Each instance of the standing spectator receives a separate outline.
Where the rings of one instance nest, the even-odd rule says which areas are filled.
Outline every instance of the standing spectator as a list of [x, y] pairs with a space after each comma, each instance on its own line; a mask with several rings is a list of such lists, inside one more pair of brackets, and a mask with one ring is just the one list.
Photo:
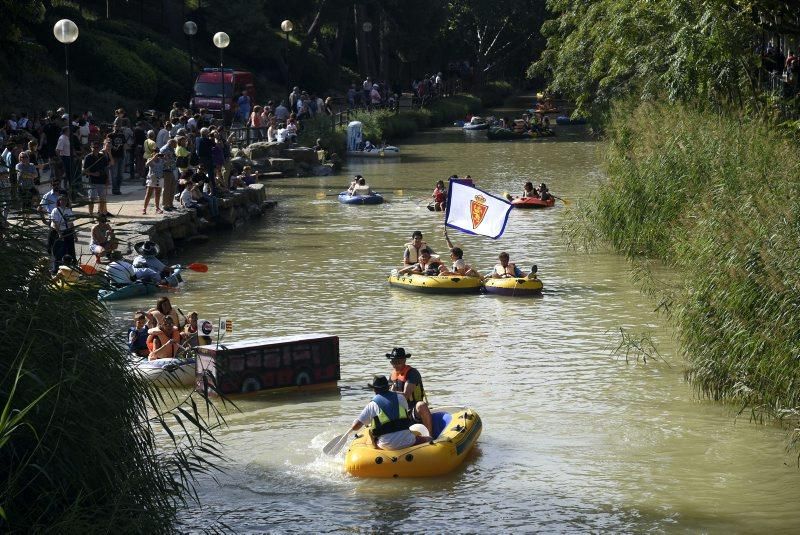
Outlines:
[[[297, 102], [301, 95], [300, 92], [299, 87], [295, 86], [289, 96], [288, 99], [290, 109], [296, 113], [298, 111], [297, 106]], [[281, 106], [285, 105], [281, 101]]]
[[125, 144], [126, 140], [124, 134], [121, 130], [120, 121], [113, 125], [112, 132], [107, 136], [110, 141], [110, 147], [109, 147], [111, 159], [112, 195], [122, 195], [121, 186], [123, 179], [123, 174], [125, 154]]
[[178, 118], [182, 116], [184, 111], [179, 102], [174, 102], [171, 111], [170, 109], [169, 120], [174, 123]]
[[348, 108], [351, 109], [356, 107], [357, 94], [356, 85], [352, 83], [347, 92], [347, 96]]
[[175, 139], [170, 139], [164, 147], [159, 151], [163, 156], [164, 166], [163, 173], [162, 204], [162, 209], [166, 211], [172, 211], [176, 209], [173, 204], [176, 187], [176, 168], [177, 162], [176, 151], [177, 143]]
[[148, 169], [148, 175], [146, 185], [146, 192], [142, 214], [146, 215], [150, 199], [153, 196], [157, 215], [163, 213], [160, 207], [160, 197], [163, 173], [164, 165], [164, 160], [163, 155], [159, 152], [155, 152], [150, 159], [146, 161], [145, 165]]
[[189, 169], [190, 163], [190, 152], [188, 148], [188, 138], [184, 135], [179, 135], [176, 139], [175, 156], [176, 154], [176, 166], [180, 173], [183, 174]]
[[30, 163], [34, 165], [36, 169], [36, 177], [34, 180], [34, 185], [39, 185], [41, 182], [41, 171], [45, 168], [38, 150], [38, 143], [35, 139], [28, 142], [28, 153], [30, 157]]
[[53, 272], [55, 272], [61, 263], [64, 256], [69, 255], [72, 259], [77, 258], [75, 252], [75, 238], [74, 215], [71, 209], [68, 197], [64, 194], [60, 195], [56, 206], [50, 214], [50, 220], [51, 232], [48, 241], [49, 249], [54, 259]]
[[251, 99], [248, 94], [248, 90], [243, 90], [237, 101], [238, 110], [237, 111], [237, 115], [242, 124], [246, 125], [250, 116], [252, 105]]
[[282, 101], [275, 109], [275, 116], [280, 123], [289, 118], [290, 112], [289, 108], [287, 108], [285, 102]]
[[334, 114], [333, 105], [333, 98], [329, 96], [325, 99], [323, 107], [325, 115], [331, 116]]
[[55, 150], [57, 156], [60, 158], [64, 172], [64, 187], [70, 189], [73, 177], [71, 157], [71, 145], [68, 125], [62, 128], [62, 133], [58, 139]]
[[158, 150], [164, 147], [169, 139], [170, 135], [171, 124], [169, 122], [165, 122], [161, 127], [156, 137], [156, 145]]
[[212, 195], [216, 195], [216, 187], [214, 179], [214, 164], [212, 158], [212, 152], [214, 145], [214, 141], [209, 136], [209, 129], [205, 127], [200, 129], [200, 137], [197, 142], [196, 147], [196, 151], [198, 158], [199, 164], [209, 173], [207, 177], [211, 188]]
[[362, 92], [363, 104], [368, 105], [370, 101], [370, 96], [372, 85], [371, 77], [368, 76], [362, 83]]
[[373, 107], [376, 106], [380, 106], [381, 102], [381, 97], [378, 84], [373, 84], [372, 88], [370, 92], [370, 103]]
[[133, 151], [134, 163], [131, 167], [131, 178], [143, 179], [145, 175], [145, 170], [144, 165], [145, 161], [144, 156], [144, 147], [147, 137], [146, 132], [141, 121], [138, 121], [133, 131]]
[[16, 165], [18, 188], [21, 200], [21, 208], [25, 210], [33, 208], [33, 202], [38, 196], [38, 191], [35, 186], [34, 181], [36, 177], [36, 167], [30, 161], [30, 155], [26, 152], [21, 152], [18, 157], [19, 161]]
[[42, 134], [40, 138], [41, 155], [43, 160], [51, 163], [51, 179], [60, 180], [62, 177], [59, 165], [52, 165], [57, 162], [56, 147], [61, 132], [61, 128], [57, 122], [52, 112], [48, 112], [45, 123], [42, 128]]
[[108, 157], [100, 151], [100, 143], [96, 141], [91, 143], [91, 152], [84, 157], [83, 162], [83, 172], [89, 179], [90, 184], [88, 208], [90, 216], [93, 216], [94, 201], [98, 200], [98, 215], [108, 215], [106, 203], [108, 181], [108, 168], [110, 164]]

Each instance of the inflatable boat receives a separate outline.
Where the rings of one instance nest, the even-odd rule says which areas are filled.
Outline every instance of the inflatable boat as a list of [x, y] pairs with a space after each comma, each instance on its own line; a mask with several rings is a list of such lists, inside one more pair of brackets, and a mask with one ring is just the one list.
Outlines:
[[585, 118], [577, 118], [573, 119], [565, 115], [561, 115], [556, 118], [556, 124], [561, 125], [583, 125], [587, 122]]
[[385, 450], [374, 447], [367, 431], [358, 434], [347, 451], [345, 457], [345, 470], [350, 474], [357, 477], [388, 478], [407, 478], [439, 476], [450, 472], [462, 464], [476, 443], [482, 431], [482, 423], [480, 417], [473, 409], [466, 408], [447, 412], [433, 411], [434, 429], [434, 441], [415, 445], [399, 450]]
[[438, 275], [432, 276], [417, 274], [406, 274], [398, 275], [393, 272], [388, 279], [389, 285], [407, 290], [428, 293], [451, 294], [478, 293], [481, 285], [481, 279], [477, 277], [469, 277], [457, 275]]
[[346, 191], [345, 191], [338, 194], [339, 203], [348, 204], [364, 205], [362, 204], [371, 205], [380, 204], [384, 202], [384, 198], [378, 193], [373, 192], [371, 195], [351, 195]]
[[488, 129], [489, 125], [487, 121], [480, 117], [473, 117], [470, 122], [463, 125], [463, 129], [466, 131], [475, 130], [481, 130]]
[[160, 387], [175, 387], [192, 386], [195, 381], [195, 358], [189, 358], [185, 359], [171, 358], [161, 359], [150, 361], [146, 359], [136, 361], [131, 364], [131, 369], [140, 376], [146, 380], [155, 384]]
[[547, 201], [543, 200], [537, 197], [517, 197], [512, 200], [511, 203], [515, 208], [530, 209], [552, 207], [555, 203], [555, 198], [551, 196]]
[[542, 282], [534, 276], [534, 278], [518, 277], [496, 278], [484, 279], [484, 290], [488, 293], [507, 296], [518, 297], [536, 296], [541, 294], [543, 286]]
[[398, 157], [400, 156], [400, 152], [398, 148], [394, 146], [387, 146], [382, 148], [376, 147], [365, 150], [348, 150], [346, 153], [348, 157], [364, 157], [375, 158]]

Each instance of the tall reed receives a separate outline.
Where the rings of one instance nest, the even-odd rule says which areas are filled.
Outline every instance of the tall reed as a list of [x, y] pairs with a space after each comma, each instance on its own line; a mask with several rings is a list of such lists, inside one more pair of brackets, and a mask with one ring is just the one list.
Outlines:
[[648, 103], [618, 106], [609, 125], [608, 176], [583, 214], [583, 238], [605, 240], [632, 259], [657, 258], [674, 267], [680, 277], [670, 285], [647, 284], [676, 325], [682, 348], [690, 365], [686, 374], [700, 392], [716, 400], [731, 400], [751, 409], [754, 416], [797, 419], [800, 406], [800, 180], [800, 155], [795, 144], [769, 124], [733, 115], [721, 115], [684, 106]]
[[129, 533], [172, 533], [175, 513], [193, 497], [193, 476], [213, 469], [220, 453], [211, 433], [218, 420], [204, 420], [204, 404], [191, 399], [175, 403], [128, 371], [125, 351], [114, 338], [106, 309], [96, 299], [97, 287], [90, 283], [63, 288], [53, 283], [46, 268], [45, 251], [36, 229], [20, 224], [0, 235], [0, 365], [0, 463], [0, 531], [15, 533], [41, 532], [70, 533], [118, 532]]

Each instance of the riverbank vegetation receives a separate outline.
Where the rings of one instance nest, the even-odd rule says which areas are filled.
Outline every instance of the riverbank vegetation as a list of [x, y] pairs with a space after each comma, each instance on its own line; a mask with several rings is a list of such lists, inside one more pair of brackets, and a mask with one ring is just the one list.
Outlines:
[[[193, 477], [213, 469], [220, 456], [211, 432], [219, 421], [209, 404], [172, 399], [129, 372], [127, 356], [114, 336], [105, 308], [96, 299], [97, 286], [89, 284], [66, 289], [52, 282], [46, 263], [44, 245], [34, 229], [16, 226], [2, 232], [0, 252], [5, 261], [0, 280], [0, 405], [0, 462], [2, 477], [0, 488], [0, 531], [7, 533], [53, 532], [58, 533], [172, 533], [175, 513], [193, 498]], [[210, 416], [209, 424], [202, 415]]]
[[[800, 167], [796, 140], [783, 123], [796, 103], [764, 83], [768, 76], [762, 65], [764, 40], [769, 33], [782, 30], [780, 7], [763, 1], [745, 5], [693, 1], [642, 3], [629, 0], [605, 0], [588, 4], [575, 0], [555, 0], [548, 3], [557, 16], [543, 27], [549, 48], [528, 71], [547, 74], [552, 89], [577, 102], [576, 114], [590, 117], [608, 138], [607, 178], [566, 229], [570, 238], [588, 244], [607, 243], [636, 262], [638, 279], [672, 321], [688, 363], [687, 376], [700, 393], [716, 400], [732, 401], [758, 418], [774, 418], [796, 426], [800, 415], [800, 326], [796, 323], [800, 282], [800, 209], [798, 198]], [[650, 260], [660, 260], [675, 270], [670, 282], [654, 279], [646, 267]]]
[[[104, 0], [35, 0], [27, 2], [0, 0], [0, 11], [6, 15], [6, 30], [0, 37], [5, 53], [0, 60], [0, 115], [25, 110], [32, 113], [64, 104], [64, 47], [53, 38], [52, 28], [57, 19], [68, 18], [77, 23], [80, 34], [70, 50], [74, 110], [93, 110], [97, 117], [107, 118], [115, 107], [167, 110], [175, 100], [187, 101], [198, 69], [219, 66], [219, 51], [212, 44], [211, 35], [222, 30], [230, 35], [231, 43], [224, 53], [225, 66], [254, 72], [257, 100], [281, 99], [294, 84], [320, 95], [344, 95], [351, 83], [360, 84], [368, 76], [388, 84], [395, 92], [410, 91], [412, 80], [442, 72], [445, 79], [461, 79], [466, 89], [479, 95], [483, 86], [490, 101], [500, 88], [490, 85], [491, 80], [519, 80], [527, 62], [541, 52], [545, 43], [538, 29], [547, 14], [542, 3], [535, 0], [460, 0], [442, 3], [417, 0], [370, 2], [350, 0], [304, 0], [286, 4], [240, 0], [217, 2], [186, 0], [138, 0], [130, 2], [108, 2]], [[199, 31], [190, 41], [182, 30], [186, 20], [195, 21]], [[291, 20], [294, 29], [288, 33], [281, 31], [282, 20]]]

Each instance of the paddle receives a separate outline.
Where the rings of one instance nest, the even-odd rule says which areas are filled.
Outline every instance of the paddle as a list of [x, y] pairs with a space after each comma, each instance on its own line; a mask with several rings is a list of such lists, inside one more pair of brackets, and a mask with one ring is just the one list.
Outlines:
[[208, 272], [208, 267], [206, 264], [200, 263], [192, 263], [184, 267], [190, 270], [197, 272], [204, 273]]
[[323, 453], [330, 456], [336, 456], [341, 450], [346, 443], [347, 436], [348, 438], [352, 430], [348, 430], [346, 433], [337, 436], [332, 439], [325, 445], [323, 449]]
[[551, 196], [557, 199], [562, 201], [565, 205], [570, 205], [571, 203], [572, 202], [568, 200], [551, 194]]
[[317, 192], [316, 194], [316, 198], [319, 199], [323, 199], [327, 197], [337, 196], [340, 194], [338, 193], [331, 193], [327, 194], [323, 192]]

